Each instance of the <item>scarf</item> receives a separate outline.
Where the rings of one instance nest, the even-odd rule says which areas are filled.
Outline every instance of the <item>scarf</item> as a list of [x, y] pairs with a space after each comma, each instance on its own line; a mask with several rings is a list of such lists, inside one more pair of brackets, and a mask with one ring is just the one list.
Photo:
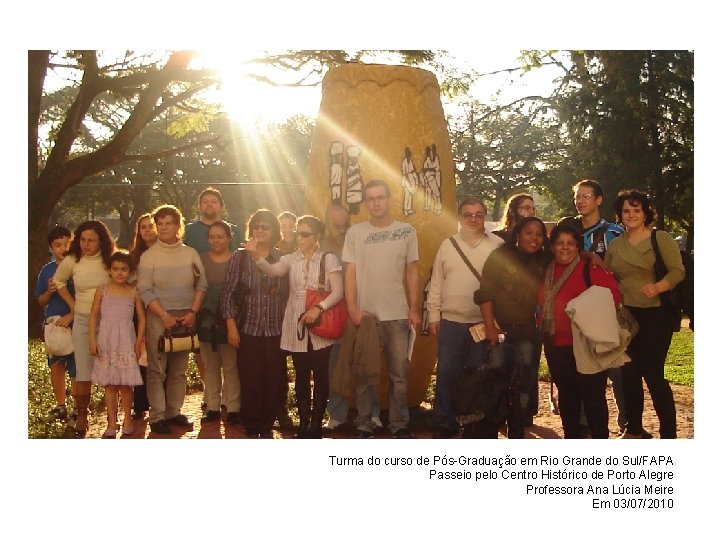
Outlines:
[[547, 269], [545, 276], [544, 289], [544, 301], [542, 309], [542, 332], [552, 336], [555, 334], [555, 318], [554, 307], [556, 294], [577, 266], [580, 260], [579, 256], [576, 256], [574, 260], [570, 263], [555, 283], [552, 282], [555, 270], [555, 261], [551, 262]]

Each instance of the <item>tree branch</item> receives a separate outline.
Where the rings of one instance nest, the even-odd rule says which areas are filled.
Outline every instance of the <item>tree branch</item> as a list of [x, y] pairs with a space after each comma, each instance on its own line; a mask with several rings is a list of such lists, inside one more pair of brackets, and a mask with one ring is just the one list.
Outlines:
[[125, 161], [145, 161], [157, 159], [181, 153], [181, 152], [199, 147], [212, 145], [218, 142], [221, 138], [221, 136], [211, 138], [202, 141], [198, 141], [184, 145], [168, 149], [152, 154], [125, 154]]

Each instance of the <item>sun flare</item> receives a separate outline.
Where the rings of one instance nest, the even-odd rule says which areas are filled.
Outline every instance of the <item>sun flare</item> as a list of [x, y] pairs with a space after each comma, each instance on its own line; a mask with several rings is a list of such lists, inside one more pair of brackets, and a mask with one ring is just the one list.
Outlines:
[[320, 99], [320, 87], [309, 88], [275, 85], [257, 80], [254, 76], [266, 76], [273, 80], [282, 81], [283, 77], [287, 79], [287, 74], [260, 64], [251, 62], [253, 58], [261, 58], [267, 54], [262, 51], [248, 51], [207, 51], [204, 55], [207, 66], [218, 71], [221, 78], [221, 84], [218, 90], [218, 98], [225, 112], [246, 131], [262, 131], [270, 124], [283, 122], [288, 118], [299, 113], [313, 117], [317, 112]]

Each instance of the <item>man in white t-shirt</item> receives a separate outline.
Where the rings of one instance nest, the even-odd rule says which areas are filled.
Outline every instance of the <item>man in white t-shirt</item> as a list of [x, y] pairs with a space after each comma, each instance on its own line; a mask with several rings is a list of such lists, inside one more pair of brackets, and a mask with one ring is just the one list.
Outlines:
[[[389, 426], [394, 438], [414, 438], [408, 428], [409, 415], [407, 395], [409, 364], [408, 351], [410, 327], [418, 328], [421, 321], [419, 305], [418, 248], [417, 233], [411, 225], [394, 220], [390, 212], [390, 187], [383, 180], [372, 180], [363, 187], [363, 201], [369, 213], [369, 219], [352, 226], [347, 233], [341, 258], [345, 264], [345, 292], [350, 320], [358, 327], [362, 318], [368, 315], [376, 316], [380, 323], [380, 337], [387, 363], [390, 386], [389, 409]], [[371, 385], [359, 383], [356, 387], [356, 397], [358, 438], [372, 438], [374, 429], [371, 416]]]

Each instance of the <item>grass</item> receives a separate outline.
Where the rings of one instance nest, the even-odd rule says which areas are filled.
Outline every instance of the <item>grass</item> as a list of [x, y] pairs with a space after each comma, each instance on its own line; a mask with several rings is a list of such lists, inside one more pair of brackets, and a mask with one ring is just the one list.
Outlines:
[[[48, 439], [69, 437], [64, 423], [59, 421], [47, 423], [46, 416], [55, 405], [54, 399], [50, 384], [50, 375], [44, 346], [39, 340], [33, 339], [28, 342], [28, 438], [39, 438]], [[665, 367], [666, 378], [673, 384], [694, 386], [694, 332], [684, 327], [680, 332], [674, 334]], [[187, 372], [187, 393], [201, 391], [203, 387], [195, 361], [191, 358]], [[94, 415], [104, 412], [103, 389], [93, 384], [90, 408]], [[294, 395], [294, 385], [290, 384], [288, 400], [290, 413], [297, 422]], [[541, 361], [539, 375], [540, 380], [550, 380], [547, 365], [543, 357]], [[434, 397], [434, 374], [425, 396], [425, 403], [432, 404]], [[421, 408], [410, 413], [429, 422], [427, 411]], [[292, 363], [288, 357], [288, 373], [290, 381], [294, 381], [294, 371]], [[72, 408], [72, 397], [68, 397], [68, 408]], [[68, 378], [67, 385], [68, 396], [70, 396], [70, 384]]]
[[665, 368], [665, 376], [671, 383], [689, 386], [694, 386], [694, 332], [686, 328], [682, 328], [680, 332], [674, 333], [673, 337], [666, 361]]

